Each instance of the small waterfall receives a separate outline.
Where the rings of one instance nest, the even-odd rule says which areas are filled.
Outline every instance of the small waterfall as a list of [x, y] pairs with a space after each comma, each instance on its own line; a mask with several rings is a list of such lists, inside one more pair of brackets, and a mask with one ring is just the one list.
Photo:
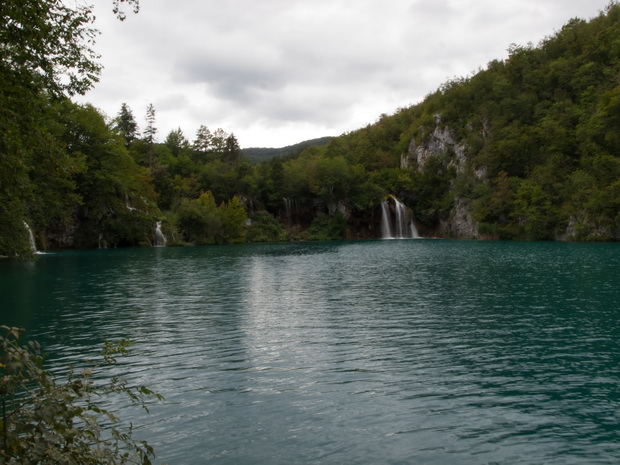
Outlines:
[[401, 202], [395, 196], [391, 196], [394, 205], [393, 210], [393, 214], [387, 199], [381, 202], [382, 212], [381, 228], [382, 238], [387, 239], [420, 238], [412, 218], [410, 210]]
[[293, 222], [293, 215], [296, 210], [297, 206], [297, 203], [295, 199], [291, 199], [284, 197], [283, 199], [287, 224], [288, 226], [292, 226]]
[[167, 242], [166, 238], [161, 229], [161, 221], [157, 221], [155, 231], [155, 241], [154, 246], [157, 247], [165, 247]]
[[125, 205], [127, 210], [131, 212], [137, 211], [138, 210], [130, 205], [130, 204], [128, 195], [125, 195]]
[[33, 232], [29, 225], [24, 221], [23, 220], [23, 224], [26, 229], [29, 236], [29, 241], [32, 252], [36, 254], [38, 252]]
[[98, 239], [98, 248], [101, 249], [106, 249], [108, 248], [107, 243], [104, 238], [103, 233], [100, 233]]
[[393, 237], [391, 227], [391, 217], [388, 202], [385, 200], [381, 202], [382, 212], [381, 228], [382, 238], [386, 239]]

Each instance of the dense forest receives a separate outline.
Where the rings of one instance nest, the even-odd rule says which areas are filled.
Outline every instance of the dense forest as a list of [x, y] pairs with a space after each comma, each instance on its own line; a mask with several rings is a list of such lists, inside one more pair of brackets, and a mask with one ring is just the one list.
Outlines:
[[157, 223], [170, 244], [229, 243], [251, 241], [327, 240], [381, 237], [381, 219], [387, 208], [395, 210], [395, 202], [386, 203], [392, 196], [402, 201], [423, 236], [540, 240], [620, 240], [620, 5], [614, 2], [590, 22], [576, 18], [536, 46], [511, 46], [507, 60], [494, 60], [473, 75], [449, 81], [418, 104], [379, 117], [377, 121], [359, 130], [256, 163], [244, 155], [235, 134], [201, 125], [189, 138], [179, 128], [158, 141], [156, 108], [148, 106], [145, 118], [137, 118], [129, 107], [120, 101], [118, 114], [109, 119], [92, 106], [73, 103], [70, 97], [93, 86], [99, 70], [91, 44], [93, 16], [87, 8], [71, 10], [55, 0], [22, 3], [12, 0], [0, 6], [0, 180], [0, 255], [24, 257], [30, 255], [29, 229], [39, 249], [147, 246], [155, 244]]

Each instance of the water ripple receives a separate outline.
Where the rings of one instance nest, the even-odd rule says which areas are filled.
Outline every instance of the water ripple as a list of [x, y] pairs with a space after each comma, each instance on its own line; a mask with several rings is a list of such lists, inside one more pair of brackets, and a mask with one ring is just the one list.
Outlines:
[[35, 268], [9, 270], [21, 280], [8, 294], [32, 334], [43, 341], [57, 367], [97, 354], [100, 339], [127, 337], [136, 341], [134, 352], [115, 369], [134, 383], [145, 383], [167, 397], [147, 416], [127, 406], [117, 406], [138, 426], [137, 433], [154, 444], [163, 462], [188, 464], [391, 463], [473, 464], [490, 463], [533, 464], [617, 463], [620, 459], [620, 373], [617, 369], [620, 351], [620, 293], [615, 278], [620, 275], [620, 249], [614, 244], [483, 243], [419, 240], [352, 243], [258, 245], [180, 249], [167, 248], [59, 254], [42, 257]]

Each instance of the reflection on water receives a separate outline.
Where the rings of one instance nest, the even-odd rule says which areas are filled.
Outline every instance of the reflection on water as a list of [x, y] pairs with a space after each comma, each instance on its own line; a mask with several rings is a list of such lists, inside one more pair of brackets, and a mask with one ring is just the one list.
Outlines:
[[36, 264], [0, 263], [0, 287], [4, 303], [0, 315], [5, 323], [23, 325], [44, 344], [57, 366], [97, 351], [100, 339], [128, 337], [138, 342], [132, 355], [119, 367], [130, 380], [148, 385], [167, 397], [147, 415], [124, 406], [124, 415], [138, 425], [137, 433], [155, 445], [160, 460], [171, 463], [283, 463], [444, 463], [448, 464], [513, 463], [520, 464], [615, 463], [620, 459], [619, 382], [620, 250], [616, 244], [569, 244], [420, 241], [252, 245], [216, 247], [89, 251], [45, 255]]

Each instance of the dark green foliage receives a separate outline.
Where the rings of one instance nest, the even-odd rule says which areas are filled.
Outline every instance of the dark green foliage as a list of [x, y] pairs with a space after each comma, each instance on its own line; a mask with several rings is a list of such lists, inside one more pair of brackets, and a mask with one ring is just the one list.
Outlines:
[[113, 129], [124, 138], [126, 147], [128, 147], [137, 139], [138, 133], [138, 126], [131, 110], [126, 103], [123, 103], [117, 117], [114, 122]]
[[[511, 46], [509, 58], [504, 62], [495, 61], [471, 78], [451, 81], [419, 105], [417, 115], [412, 111], [411, 130], [405, 132], [415, 138], [418, 146], [433, 140], [433, 130], [448, 131], [456, 142], [465, 142], [466, 158], [427, 164], [412, 179], [411, 196], [400, 194], [405, 199], [411, 198], [418, 221], [428, 226], [448, 217], [455, 197], [467, 205], [479, 227], [479, 233], [486, 237], [533, 239], [620, 239], [616, 196], [619, 175], [616, 164], [620, 150], [618, 131], [618, 105], [620, 65], [620, 6], [613, 2], [606, 11], [591, 21], [573, 20], [553, 36], [548, 37], [539, 47]], [[441, 122], [433, 121], [425, 115], [440, 114]], [[451, 166], [457, 169], [451, 173], [444, 169]]]
[[[90, 46], [97, 33], [91, 26], [94, 20], [91, 7], [79, 6], [72, 9], [59, 0], [3, 0], [0, 10], [0, 72], [4, 92], [28, 92], [35, 95], [39, 90], [44, 90], [56, 96], [82, 94], [89, 90], [96, 80], [101, 68], [96, 61], [97, 56]], [[12, 80], [13, 89], [6, 88], [7, 80]]]
[[220, 205], [219, 210], [222, 228], [221, 238], [222, 242], [235, 243], [245, 242], [248, 224], [248, 218], [244, 208], [240, 200], [237, 196], [233, 196], [228, 202], [224, 202]]
[[81, 199], [75, 218], [77, 229], [75, 236], [76, 245], [87, 247], [96, 247], [102, 239], [110, 246], [123, 245], [147, 245], [159, 211], [155, 202], [155, 195], [150, 180], [150, 174], [147, 169], [139, 166], [127, 151], [122, 140], [112, 136], [101, 115], [93, 107], [68, 104], [59, 115], [66, 129], [62, 137], [67, 153], [85, 157], [86, 169], [76, 176], [77, 190]]
[[[29, 209], [41, 196], [30, 175], [37, 170], [37, 162], [49, 157], [51, 166], [57, 163], [59, 172], [52, 172], [61, 184], [65, 183], [70, 169], [62, 171], [65, 167], [54, 137], [50, 135], [49, 120], [49, 100], [86, 92], [97, 80], [100, 68], [96, 61], [97, 56], [90, 47], [96, 33], [91, 26], [94, 18], [89, 7], [70, 8], [59, 0], [4, 0], [0, 6], [0, 255], [27, 255], [29, 251], [24, 235], [23, 222], [31, 217]], [[40, 231], [44, 225], [32, 224], [35, 230]]]
[[192, 200], [188, 199], [183, 199], [176, 213], [176, 221], [181, 232], [185, 240], [191, 243], [198, 244], [215, 244], [221, 233], [221, 219], [218, 213], [216, 204], [212, 193], [209, 191], [204, 193], [197, 199]]
[[[393, 194], [414, 211], [415, 220], [424, 232], [432, 235], [469, 234], [477, 228], [479, 237], [518, 239], [620, 240], [620, 6], [614, 2], [591, 22], [575, 19], [537, 46], [511, 46], [506, 61], [494, 60], [474, 75], [450, 80], [417, 105], [380, 116], [373, 124], [339, 137], [310, 141], [281, 149], [240, 149], [239, 140], [222, 129], [199, 128], [191, 145], [180, 130], [170, 132], [163, 143], [155, 142], [155, 111], [150, 105], [144, 138], [136, 138], [137, 126], [126, 104], [109, 128], [95, 109], [50, 97], [81, 91], [96, 79], [97, 68], [83, 39], [89, 36], [90, 11], [76, 10], [78, 34], [73, 50], [81, 51], [88, 61], [76, 67], [74, 86], [59, 88], [51, 68], [10, 67], [6, 53], [21, 57], [14, 39], [25, 31], [12, 31], [5, 39], [14, 45], [2, 49], [0, 79], [0, 255], [30, 255], [24, 220], [32, 227], [40, 245], [53, 247], [96, 246], [101, 236], [108, 245], [150, 245], [156, 220], [164, 218], [179, 235], [176, 241], [203, 244], [296, 238], [329, 239], [377, 236], [381, 217], [380, 201]], [[40, 12], [28, 1], [24, 10], [43, 15], [29, 20], [35, 25], [51, 21], [44, 11], [62, 8], [56, 0], [46, 0]], [[67, 38], [65, 22], [52, 27], [57, 51], [64, 50], [59, 38]], [[21, 15], [18, 2], [11, 0], [0, 8], [4, 15]], [[33, 32], [33, 56], [22, 59], [23, 64], [33, 64], [42, 38]], [[254, 219], [249, 230], [245, 222], [248, 215]], [[326, 215], [339, 210], [347, 215]]]
[[247, 215], [239, 198], [235, 196], [227, 202], [222, 202], [218, 208], [215, 199], [211, 191], [203, 192], [198, 199], [183, 199], [176, 213], [176, 221], [185, 241], [198, 245], [207, 244], [244, 242], [247, 234]]
[[133, 439], [131, 425], [123, 424], [113, 411], [103, 407], [104, 403], [124, 397], [148, 411], [147, 400], [163, 398], [144, 386], [130, 386], [126, 380], [115, 376], [109, 379], [101, 378], [101, 373], [106, 367], [114, 364], [116, 356], [128, 353], [129, 341], [122, 341], [117, 344], [106, 342], [99, 361], [85, 364], [81, 369], [71, 368], [62, 382], [43, 369], [43, 358], [39, 344], [33, 341], [20, 345], [18, 340], [23, 330], [0, 325], [0, 408], [2, 417], [0, 421], [0, 463], [53, 465], [62, 464], [88, 465], [109, 464], [150, 464], [154, 449], [146, 442]]
[[284, 225], [267, 212], [257, 212], [251, 217], [252, 221], [247, 233], [247, 240], [250, 242], [280, 242], [288, 240], [288, 236]]
[[226, 138], [225, 143], [225, 149], [223, 159], [228, 163], [235, 165], [239, 163], [242, 155], [240, 146], [236, 137], [232, 134]]
[[347, 227], [348, 227], [346, 218], [339, 212], [337, 212], [333, 215], [328, 215], [323, 213], [319, 213], [305, 233], [305, 237], [307, 240], [318, 241], [342, 240], [346, 238]]

